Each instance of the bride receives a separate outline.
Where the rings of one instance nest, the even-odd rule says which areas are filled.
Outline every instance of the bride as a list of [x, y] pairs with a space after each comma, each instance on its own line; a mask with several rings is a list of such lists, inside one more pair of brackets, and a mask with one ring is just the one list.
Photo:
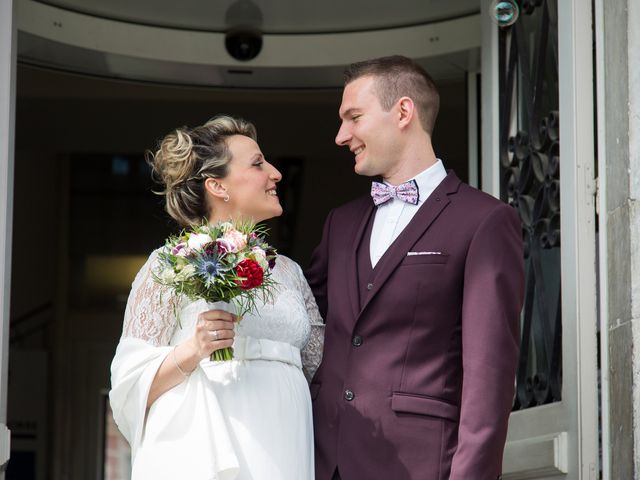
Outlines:
[[[154, 282], [152, 272], [159, 262], [156, 250], [150, 256], [134, 280], [126, 308], [122, 336], [112, 363], [110, 399], [116, 422], [132, 447], [132, 478], [136, 480], [181, 478], [209, 480], [304, 480], [314, 478], [313, 439], [310, 396], [305, 375], [310, 379], [321, 359], [323, 326], [315, 301], [298, 265], [284, 256], [278, 256], [272, 277], [277, 284], [274, 296], [268, 303], [259, 302], [257, 308], [237, 323], [234, 315], [218, 310], [207, 310], [206, 303], [175, 296], [166, 288]], [[156, 153], [149, 158], [155, 175], [163, 182], [167, 211], [182, 227], [196, 224], [206, 217], [212, 223], [237, 219], [250, 219], [257, 222], [281, 215], [282, 209], [275, 189], [282, 176], [264, 157], [257, 144], [254, 125], [229, 116], [218, 116], [198, 128], [178, 128], [162, 140]], [[226, 362], [209, 362], [212, 351], [234, 346], [234, 359]]]

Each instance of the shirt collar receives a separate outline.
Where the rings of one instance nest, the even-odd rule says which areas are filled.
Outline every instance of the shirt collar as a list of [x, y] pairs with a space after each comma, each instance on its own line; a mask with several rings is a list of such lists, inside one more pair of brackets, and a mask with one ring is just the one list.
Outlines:
[[[411, 179], [409, 180], [415, 180], [418, 186], [419, 192], [419, 196], [418, 205], [422, 204], [432, 193], [447, 175], [447, 173], [441, 160], [437, 159], [435, 163]], [[385, 183], [390, 185], [386, 180]]]

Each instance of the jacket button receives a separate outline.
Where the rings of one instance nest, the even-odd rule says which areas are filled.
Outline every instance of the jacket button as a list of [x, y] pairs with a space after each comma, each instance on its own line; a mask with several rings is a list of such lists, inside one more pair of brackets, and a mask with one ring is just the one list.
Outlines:
[[358, 347], [362, 345], [363, 341], [362, 337], [359, 335], [355, 335], [352, 339], [352, 345], [356, 347]]
[[348, 389], [344, 391], [344, 396], [345, 400], [350, 401], [352, 401], [353, 400], [355, 396], [353, 392], [350, 390]]
[[373, 287], [374, 286], [373, 283], [368, 283], [367, 286], [367, 290], [371, 290]]

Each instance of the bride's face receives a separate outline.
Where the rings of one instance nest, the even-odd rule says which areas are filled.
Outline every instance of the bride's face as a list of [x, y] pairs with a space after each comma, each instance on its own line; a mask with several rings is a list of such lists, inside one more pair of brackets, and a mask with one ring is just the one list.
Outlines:
[[219, 181], [225, 189], [229, 199], [225, 206], [233, 217], [240, 218], [250, 218], [257, 223], [282, 214], [282, 210], [276, 190], [276, 185], [282, 177], [279, 171], [265, 159], [257, 143], [250, 138], [242, 135], [235, 135], [227, 138], [227, 144], [232, 156], [229, 167], [227, 176]]

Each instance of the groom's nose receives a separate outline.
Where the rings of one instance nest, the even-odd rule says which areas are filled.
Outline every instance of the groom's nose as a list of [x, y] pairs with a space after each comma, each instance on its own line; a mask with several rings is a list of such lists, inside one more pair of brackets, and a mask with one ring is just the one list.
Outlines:
[[351, 138], [351, 135], [343, 122], [340, 127], [335, 139], [335, 143], [340, 146], [344, 146], [348, 143]]

